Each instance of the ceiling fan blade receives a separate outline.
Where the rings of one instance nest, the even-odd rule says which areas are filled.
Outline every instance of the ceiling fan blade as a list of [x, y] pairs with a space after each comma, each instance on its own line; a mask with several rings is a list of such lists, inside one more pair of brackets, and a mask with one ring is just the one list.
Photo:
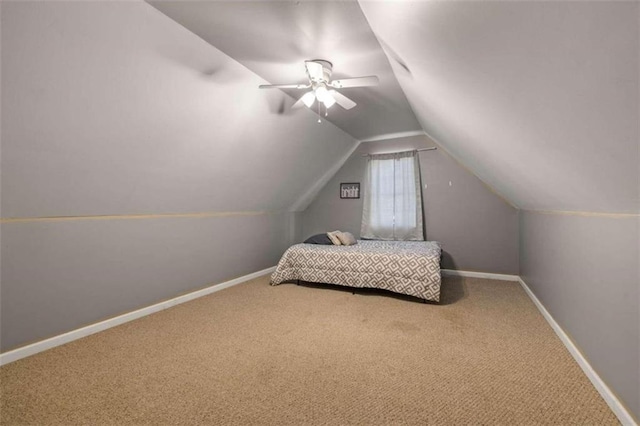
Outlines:
[[278, 84], [274, 85], [260, 85], [259, 88], [262, 89], [276, 88], [285, 89], [305, 89], [311, 87], [310, 85], [300, 84]]
[[379, 78], [376, 76], [367, 76], [363, 77], [348, 78], [337, 80], [332, 81], [329, 85], [335, 88], [344, 88], [359, 87], [374, 86], [379, 84]]
[[329, 92], [333, 97], [338, 105], [347, 110], [348, 110], [356, 106], [357, 104], [353, 101], [342, 94], [334, 90], [329, 91]]
[[296, 101], [291, 107], [291, 109], [298, 109], [304, 106], [305, 105], [303, 101], [302, 102], [302, 97]]
[[323, 79], [323, 68], [321, 64], [317, 62], [311, 61], [305, 61], [305, 65], [309, 79], [313, 81], [318, 81]]

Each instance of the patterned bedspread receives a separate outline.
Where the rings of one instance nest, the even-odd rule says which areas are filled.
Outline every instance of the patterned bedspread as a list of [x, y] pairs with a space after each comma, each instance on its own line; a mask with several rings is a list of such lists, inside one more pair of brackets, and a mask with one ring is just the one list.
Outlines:
[[284, 254], [271, 278], [271, 284], [276, 285], [286, 281], [296, 280], [356, 287], [380, 288], [421, 298], [426, 300], [439, 301], [441, 280], [440, 271], [441, 248], [438, 242], [386, 241], [358, 240], [357, 244], [350, 246], [339, 246], [304, 244], [293, 245]]

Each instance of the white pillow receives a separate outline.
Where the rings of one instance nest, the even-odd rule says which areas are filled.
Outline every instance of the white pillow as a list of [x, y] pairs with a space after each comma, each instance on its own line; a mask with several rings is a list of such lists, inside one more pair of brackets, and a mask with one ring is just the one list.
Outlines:
[[328, 232], [327, 235], [334, 245], [340, 245], [342, 244], [341, 241], [338, 236], [341, 232], [342, 231], [335, 231], [331, 232]]
[[351, 233], [347, 232], [340, 232], [336, 235], [342, 244], [343, 245], [347, 246], [356, 244], [357, 242], [356, 238]]

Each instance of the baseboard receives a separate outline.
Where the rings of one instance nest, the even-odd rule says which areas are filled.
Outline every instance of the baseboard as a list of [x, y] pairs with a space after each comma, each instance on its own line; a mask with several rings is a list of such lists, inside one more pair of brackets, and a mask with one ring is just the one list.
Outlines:
[[79, 339], [99, 332], [131, 321], [207, 295], [273, 272], [276, 266], [265, 269], [199, 290], [143, 308], [96, 323], [56, 336], [31, 344], [0, 354], [0, 366]]
[[472, 278], [479, 278], [500, 280], [507, 281], [513, 281], [517, 282], [520, 278], [516, 275], [512, 275], [483, 272], [469, 271], [458, 270], [442, 269], [440, 273], [444, 276], [456, 276]]
[[616, 416], [623, 426], [638, 426], [633, 417], [621, 402], [595, 371], [571, 339], [554, 319], [522, 279], [517, 278], [522, 287], [565, 346], [599, 393]]

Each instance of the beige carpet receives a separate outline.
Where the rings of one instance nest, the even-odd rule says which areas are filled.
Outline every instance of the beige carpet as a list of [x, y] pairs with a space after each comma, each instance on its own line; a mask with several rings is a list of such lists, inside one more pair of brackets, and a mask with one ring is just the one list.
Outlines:
[[514, 425], [518, 424], [591, 425], [618, 424], [614, 416], [518, 284], [488, 280], [448, 278], [443, 281], [443, 304], [421, 304], [410, 298], [372, 291], [356, 293], [334, 287], [287, 284], [270, 287], [266, 276], [5, 366], [0, 369], [1, 423], [38, 425], [209, 424], [373, 424]]

